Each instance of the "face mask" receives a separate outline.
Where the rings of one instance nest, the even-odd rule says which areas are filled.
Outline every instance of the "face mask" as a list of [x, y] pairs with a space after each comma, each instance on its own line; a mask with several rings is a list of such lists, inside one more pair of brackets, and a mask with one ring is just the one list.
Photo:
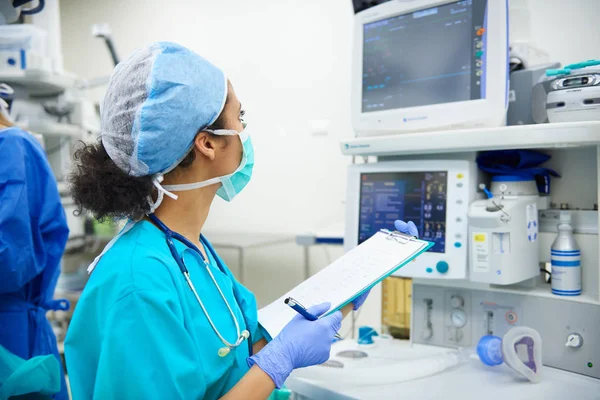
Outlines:
[[485, 364], [491, 366], [499, 365], [505, 363], [514, 370], [534, 383], [538, 383], [541, 378], [542, 354], [542, 339], [539, 333], [534, 329], [527, 327], [513, 327], [502, 338], [490, 335], [483, 336], [480, 340], [477, 347], [477, 352], [481, 361]]
[[[223, 176], [210, 179], [205, 181], [187, 184], [171, 185], [166, 185], [161, 187], [165, 194], [177, 197], [169, 192], [192, 190], [212, 185], [217, 183], [221, 183], [221, 187], [217, 190], [217, 195], [228, 202], [232, 200], [247, 185], [251, 178], [254, 164], [254, 151], [249, 132], [246, 126], [243, 131], [239, 133], [232, 130], [222, 130], [210, 131], [216, 135], [239, 135], [243, 148], [242, 159], [239, 166], [233, 173]], [[153, 209], [157, 208], [157, 205], [153, 205]], [[159, 194], [159, 200], [163, 197]], [[157, 188], [161, 185], [159, 180], [159, 184]]]
[[224, 200], [229, 202], [246, 187], [251, 178], [254, 164], [254, 151], [250, 136], [248, 135], [246, 127], [239, 135], [243, 146], [243, 153], [240, 165], [234, 173], [221, 178], [222, 185], [218, 190], [216, 194]]

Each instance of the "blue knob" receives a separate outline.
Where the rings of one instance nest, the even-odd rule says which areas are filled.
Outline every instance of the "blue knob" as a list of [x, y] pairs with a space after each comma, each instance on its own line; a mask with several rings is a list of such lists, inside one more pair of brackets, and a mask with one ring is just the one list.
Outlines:
[[448, 272], [449, 267], [448, 263], [444, 261], [439, 261], [436, 265], [436, 270], [440, 273], [444, 274]]
[[378, 334], [375, 330], [375, 329], [369, 326], [363, 326], [359, 327], [359, 336], [358, 343], [361, 344], [373, 344], [374, 342], [372, 338], [374, 336], [378, 336]]

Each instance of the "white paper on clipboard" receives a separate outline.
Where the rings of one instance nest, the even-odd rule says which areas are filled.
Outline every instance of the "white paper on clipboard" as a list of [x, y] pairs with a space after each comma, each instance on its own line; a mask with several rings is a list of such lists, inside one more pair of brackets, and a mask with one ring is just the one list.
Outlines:
[[259, 310], [258, 314], [259, 322], [272, 338], [278, 335], [286, 324], [298, 314], [283, 302], [288, 297], [292, 297], [307, 308], [320, 303], [327, 302], [331, 303], [330, 313], [339, 309], [363, 292], [367, 290], [432, 246], [430, 242], [424, 241], [396, 232], [380, 231], [367, 240], [285, 294], [269, 305]]

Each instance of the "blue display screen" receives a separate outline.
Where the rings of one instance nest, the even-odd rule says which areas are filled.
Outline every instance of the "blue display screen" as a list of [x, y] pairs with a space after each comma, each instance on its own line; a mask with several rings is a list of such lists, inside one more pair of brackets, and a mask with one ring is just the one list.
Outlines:
[[362, 243], [381, 229], [393, 229], [395, 220], [413, 221], [417, 226], [422, 239], [434, 242], [434, 246], [428, 251], [440, 253], [444, 253], [446, 244], [445, 232], [447, 192], [447, 171], [437, 172], [408, 172], [362, 173], [360, 180], [360, 202], [358, 243]]
[[486, 58], [486, 14], [487, 0], [462, 0], [365, 24], [363, 28], [363, 62], [362, 113], [369, 112], [472, 100], [485, 98]]

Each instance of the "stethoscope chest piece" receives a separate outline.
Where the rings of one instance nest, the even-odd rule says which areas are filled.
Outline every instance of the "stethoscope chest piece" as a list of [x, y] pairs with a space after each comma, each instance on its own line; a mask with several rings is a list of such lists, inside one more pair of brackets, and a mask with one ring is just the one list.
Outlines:
[[[244, 330], [239, 337], [238, 340], [234, 346], [235, 347], [239, 346], [244, 340], [249, 340], [249, 338], [250, 334], [248, 330]], [[224, 357], [228, 355], [231, 351], [231, 347], [223, 347], [218, 350], [218, 353], [219, 357]]]
[[230, 352], [231, 351], [229, 347], [223, 347], [219, 349], [218, 352], [219, 357], [223, 357], [227, 356]]

